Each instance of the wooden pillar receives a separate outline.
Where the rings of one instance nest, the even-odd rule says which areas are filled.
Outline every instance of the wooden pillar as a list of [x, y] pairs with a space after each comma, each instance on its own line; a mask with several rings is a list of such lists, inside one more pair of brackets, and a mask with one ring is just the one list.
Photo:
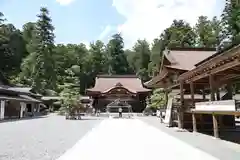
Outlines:
[[194, 94], [194, 86], [193, 82], [190, 82], [190, 90], [191, 94], [192, 106], [191, 105], [192, 109], [195, 105]]
[[205, 88], [204, 90], [203, 88], [202, 92], [203, 100], [207, 99], [206, 98]]
[[209, 80], [210, 88], [210, 92], [211, 96], [210, 97], [210, 101], [215, 101], [215, 96], [214, 92], [215, 94], [214, 85], [214, 79], [213, 75], [209, 75]]
[[167, 106], [168, 100], [168, 93], [169, 95], [168, 90], [165, 90], [165, 98], [166, 102], [165, 100], [165, 106]]
[[193, 131], [196, 132], [197, 132], [197, 125], [195, 113], [192, 113], [192, 117], [193, 125]]
[[37, 108], [37, 112], [39, 113], [40, 112], [40, 108], [41, 108], [39, 103], [36, 104]]
[[223, 119], [223, 115], [219, 115], [218, 117], [218, 121], [220, 130], [224, 128]]
[[35, 103], [33, 103], [31, 104], [31, 108], [32, 116], [36, 115], [34, 114], [35, 112]]
[[213, 114], [212, 116], [213, 122], [213, 128], [214, 136], [215, 138], [219, 138], [219, 132], [218, 127], [218, 123], [216, 115]]
[[26, 103], [22, 102], [20, 102], [20, 118], [23, 118], [24, 114], [23, 114], [26, 108]]
[[228, 94], [228, 98], [231, 99], [233, 98], [233, 89], [232, 84], [227, 84], [226, 89]]
[[202, 131], [204, 128], [204, 119], [203, 114], [199, 114], [200, 120], [200, 125]]
[[3, 100], [1, 100], [0, 111], [0, 120], [3, 120], [4, 119], [5, 111], [5, 101]]
[[181, 103], [179, 108], [178, 109], [178, 128], [183, 128], [183, 115], [184, 101], [184, 94], [183, 85], [183, 81], [181, 81], [180, 84], [180, 101]]
[[221, 100], [220, 93], [219, 89], [216, 89], [216, 97], [218, 101]]

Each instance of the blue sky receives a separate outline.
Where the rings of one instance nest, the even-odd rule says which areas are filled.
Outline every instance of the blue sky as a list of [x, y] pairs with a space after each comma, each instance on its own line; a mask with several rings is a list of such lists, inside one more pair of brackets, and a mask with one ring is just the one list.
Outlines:
[[[80, 43], [82, 42], [87, 43], [99, 39], [107, 41], [113, 33], [120, 32], [122, 33], [127, 47], [131, 47], [138, 38], [145, 38], [150, 41], [158, 36], [164, 28], [168, 26], [174, 18], [180, 18], [184, 19], [190, 23], [194, 24], [197, 16], [202, 15], [206, 15], [210, 17], [220, 14], [225, 0], [143, 0], [0, 0], [0, 11], [4, 13], [9, 23], [13, 23], [16, 27], [21, 28], [24, 23], [31, 21], [36, 21], [36, 16], [39, 12], [39, 8], [43, 6], [47, 7], [50, 11], [51, 16], [55, 27], [56, 43]], [[159, 8], [160, 5], [164, 7]]]

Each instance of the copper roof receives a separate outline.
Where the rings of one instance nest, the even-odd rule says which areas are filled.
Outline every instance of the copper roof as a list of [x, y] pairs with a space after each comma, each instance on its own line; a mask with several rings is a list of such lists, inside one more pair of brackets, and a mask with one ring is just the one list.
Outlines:
[[147, 92], [151, 90], [144, 88], [140, 79], [135, 76], [127, 75], [105, 75], [103, 76], [97, 76], [94, 88], [88, 89], [88, 91], [96, 92], [100, 92], [105, 93], [116, 87], [118, 87], [120, 86], [125, 88], [131, 92], [133, 93], [142, 92]]
[[213, 55], [213, 54], [217, 52], [211, 49], [207, 50], [199, 49], [190, 49], [186, 48], [188, 49], [182, 49], [166, 50], [164, 53], [165, 58], [172, 64], [167, 67], [177, 68], [176, 69], [186, 70], [186, 71], [194, 69], [196, 64], [205, 59]]
[[211, 56], [216, 53], [215, 49], [209, 48], [173, 48], [170, 50], [165, 50], [164, 53], [164, 59], [171, 63], [169, 64], [163, 63], [164, 67], [163, 67], [161, 72], [155, 77], [154, 77], [149, 81], [145, 83], [146, 86], [151, 87], [155, 85], [160, 81], [168, 75], [164, 73], [167, 72], [163, 69], [167, 68], [180, 70], [187, 71], [188, 71], [193, 69], [197, 67], [195, 65], [201, 61]]
[[197, 63], [196, 66], [198, 66], [211, 59], [221, 54], [224, 54], [226, 51], [231, 50], [235, 48], [238, 48], [240, 45], [240, 44], [231, 44], [233, 45], [229, 45], [229, 46], [224, 48], [224, 49], [217, 52], [209, 57], [208, 57], [205, 59]]

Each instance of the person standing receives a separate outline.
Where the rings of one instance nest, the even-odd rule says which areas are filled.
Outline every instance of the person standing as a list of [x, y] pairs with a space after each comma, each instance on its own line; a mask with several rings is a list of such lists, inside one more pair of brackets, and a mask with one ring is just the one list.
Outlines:
[[119, 114], [120, 119], [122, 116], [122, 109], [121, 106], [118, 110]]

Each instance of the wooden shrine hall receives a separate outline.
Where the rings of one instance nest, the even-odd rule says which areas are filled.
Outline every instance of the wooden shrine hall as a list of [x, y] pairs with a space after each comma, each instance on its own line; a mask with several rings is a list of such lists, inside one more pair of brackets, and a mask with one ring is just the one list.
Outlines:
[[[167, 103], [166, 105], [168, 109], [170, 105], [170, 109], [173, 114], [171, 114], [171, 120], [169, 120], [168, 125], [171, 126], [177, 125], [177, 110], [179, 105], [180, 97], [179, 98], [180, 90], [178, 80], [178, 79], [180, 75], [189, 71], [195, 68], [195, 64], [196, 64], [205, 59], [211, 56], [216, 52], [215, 49], [211, 48], [181, 48], [177, 47], [177, 48], [166, 49], [163, 53], [161, 60], [161, 66], [159, 70], [159, 73], [149, 81], [144, 84], [149, 88], [163, 88], [166, 94], [167, 99]], [[189, 85], [185, 85], [184, 87], [185, 93], [184, 98], [185, 104], [186, 104], [190, 103], [191, 99], [189, 93], [190, 95], [190, 90]]]
[[[181, 96], [181, 104], [179, 110], [178, 118], [179, 122], [178, 124], [180, 128], [185, 127], [185, 123], [192, 120], [192, 125], [193, 131], [197, 131], [209, 127], [213, 129], [213, 134], [215, 137], [219, 137], [219, 129], [228, 129], [235, 128], [235, 116], [239, 116], [240, 112], [237, 109], [237, 104], [235, 100], [233, 100], [233, 87], [232, 85], [240, 79], [240, 45], [238, 45], [227, 49], [221, 52], [218, 52], [195, 65], [197, 67], [181, 75], [178, 77], [178, 82], [180, 86]], [[189, 107], [184, 104], [184, 89], [187, 84], [190, 88], [192, 103]], [[203, 98], [206, 101], [206, 94], [210, 93], [210, 102], [200, 102], [196, 102], [194, 95], [194, 93], [199, 90], [203, 91], [202, 92]], [[220, 94], [220, 90], [225, 90], [227, 94], [221, 99]], [[191, 119], [189, 119], [189, 114], [191, 114]]]
[[99, 109], [102, 111], [106, 111], [106, 106], [117, 99], [121, 99], [121, 101], [125, 101], [132, 106], [133, 113], [134, 112], [141, 112], [145, 109], [146, 105], [146, 97], [150, 95], [151, 90], [144, 88], [141, 81], [137, 76], [133, 75], [100, 75], [96, 77], [96, 78], [94, 87], [90, 89], [87, 89], [87, 95], [91, 97], [93, 100], [93, 106], [95, 109]]
[[[177, 48], [164, 51], [160, 70], [158, 75], [154, 77], [149, 81], [144, 84], [149, 88], [163, 88], [168, 95], [174, 95], [174, 102], [171, 111], [172, 112], [171, 121], [176, 122], [179, 128], [184, 128], [200, 132], [204, 130], [210, 131], [215, 137], [219, 137], [220, 128], [223, 130], [235, 129], [235, 116], [239, 116], [240, 112], [237, 110], [238, 102], [233, 99], [233, 84], [240, 79], [240, 45], [231, 47], [221, 52], [217, 52], [213, 49], [197, 48]], [[227, 93], [223, 95], [220, 95], [220, 91], [221, 92]], [[179, 93], [172, 93], [177, 91]]]

